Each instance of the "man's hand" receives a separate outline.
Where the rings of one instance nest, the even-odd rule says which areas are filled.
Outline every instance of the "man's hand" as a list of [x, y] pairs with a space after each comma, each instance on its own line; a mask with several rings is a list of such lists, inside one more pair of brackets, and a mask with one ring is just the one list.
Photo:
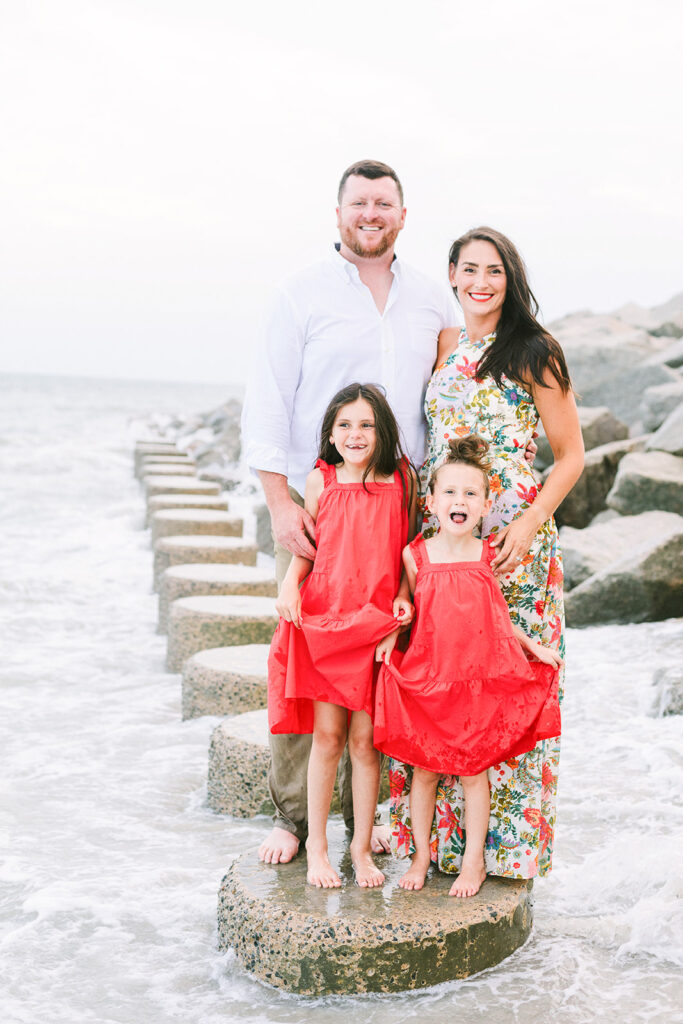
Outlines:
[[315, 522], [309, 513], [288, 497], [277, 504], [275, 508], [271, 509], [271, 518], [274, 536], [279, 544], [295, 555], [299, 555], [312, 561], [315, 560], [316, 551], [314, 546], [315, 530]]

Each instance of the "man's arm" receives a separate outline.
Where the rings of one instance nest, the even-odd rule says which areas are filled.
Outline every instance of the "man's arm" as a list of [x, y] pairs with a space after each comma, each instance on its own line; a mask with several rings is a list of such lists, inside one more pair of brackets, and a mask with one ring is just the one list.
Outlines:
[[316, 552], [312, 542], [315, 538], [315, 523], [309, 513], [295, 503], [289, 495], [287, 477], [282, 474], [259, 470], [258, 475], [262, 485], [269, 510], [274, 534], [279, 544], [294, 554], [314, 561]]
[[261, 348], [252, 368], [242, 416], [242, 429], [247, 465], [258, 473], [270, 513], [274, 534], [278, 543], [293, 553], [311, 559], [316, 556], [311, 542], [314, 537], [314, 525], [309, 515], [292, 500], [288, 491], [288, 458], [294, 401], [300, 375], [305, 341], [304, 332], [291, 300], [285, 289], [279, 288], [271, 300], [265, 334], [265, 343]]

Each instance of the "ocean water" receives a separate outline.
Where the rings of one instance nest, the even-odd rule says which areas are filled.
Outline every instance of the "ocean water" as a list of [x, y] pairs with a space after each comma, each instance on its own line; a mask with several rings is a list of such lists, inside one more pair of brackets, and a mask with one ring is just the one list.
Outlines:
[[506, 962], [474, 978], [407, 995], [306, 1000], [268, 989], [242, 973], [232, 956], [217, 951], [215, 917], [219, 883], [232, 858], [258, 843], [269, 827], [268, 820], [234, 821], [211, 814], [205, 804], [208, 743], [216, 718], [180, 721], [180, 677], [164, 671], [165, 639], [155, 634], [156, 601], [151, 592], [151, 555], [141, 492], [132, 474], [132, 445], [147, 414], [206, 410], [228, 396], [219, 387], [8, 376], [0, 384], [3, 543], [0, 547], [1, 694], [0, 747], [0, 1015], [1, 1024], [140, 1024], [246, 1022], [253, 1024], [340, 1024], [350, 1017], [381, 1024], [403, 1021], [505, 1024], [591, 1024], [598, 1022], [671, 1022], [683, 1019], [683, 810], [683, 719], [653, 717], [653, 671], [683, 656], [683, 631], [680, 621], [570, 631], [555, 870], [535, 886], [535, 926], [529, 942]]

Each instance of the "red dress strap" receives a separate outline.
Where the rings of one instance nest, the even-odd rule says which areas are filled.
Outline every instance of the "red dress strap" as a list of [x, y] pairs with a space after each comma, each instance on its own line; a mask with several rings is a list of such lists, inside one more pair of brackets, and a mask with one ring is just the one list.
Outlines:
[[417, 568], [419, 570], [427, 563], [426, 554], [424, 544], [424, 538], [422, 534], [419, 534], [410, 542], [409, 547]]
[[327, 463], [323, 459], [318, 459], [316, 462], [315, 467], [321, 470], [324, 480], [324, 488], [329, 486], [337, 481], [335, 466]]

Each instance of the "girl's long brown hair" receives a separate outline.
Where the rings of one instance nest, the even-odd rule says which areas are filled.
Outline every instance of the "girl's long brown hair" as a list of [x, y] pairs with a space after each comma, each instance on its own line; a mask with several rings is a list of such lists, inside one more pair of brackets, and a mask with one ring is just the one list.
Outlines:
[[410, 463], [402, 448], [399, 428], [392, 410], [382, 390], [377, 385], [354, 382], [344, 387], [333, 396], [324, 414], [319, 437], [318, 457], [329, 464], [336, 465], [344, 460], [329, 439], [338, 413], [345, 406], [361, 398], [369, 404], [374, 413], [376, 444], [371, 459], [363, 474], [362, 480], [364, 487], [368, 475], [374, 472], [381, 476], [390, 476], [398, 469], [402, 484], [405, 504], [409, 508], [413, 498], [415, 476], [410, 470]]

